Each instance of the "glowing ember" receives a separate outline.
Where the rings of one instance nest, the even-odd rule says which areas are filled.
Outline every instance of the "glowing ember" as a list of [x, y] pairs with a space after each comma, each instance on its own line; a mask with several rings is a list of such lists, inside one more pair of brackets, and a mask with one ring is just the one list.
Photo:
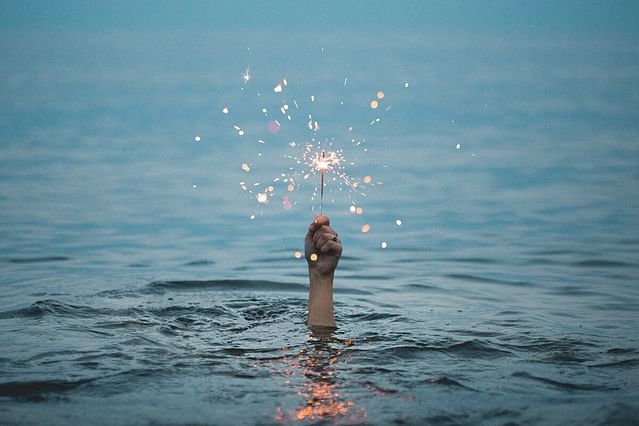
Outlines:
[[245, 84], [249, 82], [250, 81], [252, 77], [250, 69], [250, 66], [247, 66], [246, 70], [242, 73], [242, 80], [243, 80]]
[[281, 127], [279, 122], [277, 120], [273, 120], [268, 123], [267, 128], [270, 133], [274, 134], [279, 132], [280, 128]]
[[362, 233], [368, 233], [370, 231], [371, 227], [369, 224], [366, 224], [362, 226], [361, 229], [360, 229]]
[[269, 202], [268, 195], [267, 193], [258, 193], [256, 196], [258, 203], [266, 204]]
[[285, 196], [283, 199], [282, 204], [284, 209], [291, 209], [293, 205], [292, 204], [288, 196]]
[[242, 170], [246, 172], [250, 172], [251, 168], [249, 164], [247, 163], [243, 163], [241, 166]]
[[383, 91], [379, 91], [376, 93], [376, 97], [379, 99], [383, 99], [385, 95]]
[[374, 109], [378, 108], [378, 101], [374, 100], [370, 102], [370, 108]]
[[318, 255], [314, 253], [310, 255], [310, 260], [314, 262], [318, 260]]
[[297, 259], [300, 259], [302, 255], [303, 254], [299, 251], [297, 251], [294, 253], [294, 257]]
[[370, 184], [372, 180], [372, 177], [370, 176], [365, 176], [363, 180], [364, 183], [366, 184]]

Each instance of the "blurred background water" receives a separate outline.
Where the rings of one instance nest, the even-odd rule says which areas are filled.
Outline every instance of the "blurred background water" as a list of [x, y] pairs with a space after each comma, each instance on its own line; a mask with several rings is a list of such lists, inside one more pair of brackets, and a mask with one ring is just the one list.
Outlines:
[[[636, 286], [639, 269], [639, 49], [636, 45], [638, 9], [632, 1], [604, 4], [585, 2], [393, 3], [217, 5], [155, 2], [51, 3], [4, 3], [0, 29], [0, 287], [0, 419], [3, 424], [146, 424], [258, 424], [312, 422], [391, 424], [635, 424], [639, 415], [639, 291]], [[318, 207], [310, 181], [289, 194], [277, 183], [271, 204], [261, 206], [238, 182], [260, 182], [259, 189], [291, 166], [289, 142], [306, 143], [312, 138], [329, 141], [358, 163], [347, 169], [354, 178], [374, 177], [364, 196], [355, 196], [365, 214], [350, 214], [350, 202], [329, 182], [336, 201], [323, 204], [345, 246], [336, 277], [337, 331], [320, 336], [305, 328], [307, 280], [305, 261], [294, 256]], [[308, 112], [321, 124], [318, 133], [307, 130]], [[379, 90], [385, 92], [377, 110], [368, 106]], [[296, 204], [289, 210], [281, 206], [284, 193]], [[285, 77], [288, 84], [280, 94], [272, 88]], [[268, 132], [273, 119], [282, 124], [277, 133]], [[279, 110], [289, 104], [290, 121]], [[250, 65], [251, 81], [241, 80]]]

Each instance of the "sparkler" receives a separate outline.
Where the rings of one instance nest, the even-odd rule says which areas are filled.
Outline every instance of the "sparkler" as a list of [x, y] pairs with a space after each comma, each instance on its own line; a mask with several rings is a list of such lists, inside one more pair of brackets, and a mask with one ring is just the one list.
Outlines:
[[[318, 197], [320, 214], [323, 214], [323, 199], [326, 188], [328, 201], [335, 202], [333, 195], [340, 193], [349, 201], [350, 207], [347, 212], [361, 216], [365, 212], [355, 197], [359, 195], [366, 197], [367, 188], [384, 183], [369, 176], [358, 177], [349, 175], [347, 169], [360, 163], [357, 154], [367, 153], [366, 138], [354, 136], [352, 123], [345, 123], [345, 134], [319, 138], [320, 124], [314, 116], [313, 108], [318, 100], [314, 94], [304, 98], [311, 101], [309, 103], [288, 94], [288, 80], [282, 77], [273, 87], [272, 91], [277, 98], [276, 106], [268, 104], [270, 97], [262, 96], [264, 92], [256, 91], [254, 96], [261, 97], [259, 108], [260, 118], [267, 117], [266, 129], [271, 136], [266, 142], [263, 135], [255, 134], [236, 121], [237, 116], [232, 105], [224, 105], [221, 112], [229, 117], [236, 116], [230, 123], [238, 136], [255, 140], [261, 147], [254, 162], [241, 163], [241, 171], [252, 174], [240, 182], [240, 188], [256, 201], [260, 211], [274, 199], [279, 197], [283, 208], [288, 210], [296, 205], [295, 194], [303, 185], [303, 181], [315, 182], [311, 198], [316, 204]], [[288, 139], [287, 144], [292, 151], [281, 156], [295, 162], [284, 171], [265, 182], [252, 177], [269, 153], [262, 151], [263, 147], [282, 147], [279, 131], [282, 126], [302, 130], [303, 124], [313, 134], [307, 139], [299, 135], [303, 142]], [[377, 91], [369, 102], [361, 107], [367, 106], [378, 115], [390, 110], [390, 105], [386, 106], [387, 98], [383, 91]], [[253, 80], [252, 70], [250, 64], [241, 74], [241, 79], [245, 86]], [[374, 126], [381, 122], [381, 117], [373, 117], [369, 125]], [[279, 110], [284, 118], [279, 120], [271, 114]], [[350, 83], [348, 78], [344, 78], [344, 88]], [[317, 174], [319, 174], [319, 192], [317, 186]], [[345, 150], [348, 155], [348, 161], [344, 158]], [[265, 151], [272, 151], [278, 148], [270, 148]]]
[[[320, 215], [323, 215], [323, 202], [324, 182], [324, 174], [325, 168], [321, 166], [320, 171], [320, 176], [321, 174], [320, 183]], [[320, 158], [322, 162], [324, 165], [325, 153], [323, 150]]]
[[325, 150], [312, 154], [310, 152], [312, 145], [308, 144], [303, 157], [307, 162], [311, 169], [311, 173], [306, 174], [303, 178], [307, 179], [311, 174], [320, 173], [320, 214], [323, 214], [323, 208], [324, 180], [326, 172], [333, 172], [348, 184], [350, 180], [346, 174], [340, 169], [344, 168], [341, 165], [343, 158], [341, 151], [329, 151], [328, 154]]

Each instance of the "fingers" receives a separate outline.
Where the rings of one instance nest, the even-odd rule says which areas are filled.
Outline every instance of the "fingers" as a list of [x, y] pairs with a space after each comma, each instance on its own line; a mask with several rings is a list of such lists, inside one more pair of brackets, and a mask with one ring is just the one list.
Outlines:
[[322, 226], [315, 232], [313, 236], [313, 241], [315, 242], [316, 246], [321, 239], [336, 241], [335, 240], [337, 239], [338, 235], [333, 229], [327, 226]]
[[339, 257], [341, 254], [342, 250], [342, 246], [340, 242], [338, 242], [330, 240], [331, 241], [328, 241], [319, 248], [319, 252], [324, 255], [331, 254], [337, 255]]
[[334, 254], [338, 256], [341, 254], [342, 250], [341, 242], [337, 233], [330, 226], [330, 221], [328, 217], [318, 215], [309, 226], [305, 241], [306, 250], [308, 257], [309, 250], [324, 254]]

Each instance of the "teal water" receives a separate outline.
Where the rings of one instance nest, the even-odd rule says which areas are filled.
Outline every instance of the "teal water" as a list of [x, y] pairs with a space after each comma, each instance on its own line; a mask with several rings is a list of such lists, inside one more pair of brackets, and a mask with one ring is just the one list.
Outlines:
[[[1, 38], [0, 165], [0, 419], [3, 424], [258, 424], [316, 422], [356, 424], [633, 424], [639, 415], [639, 290], [636, 285], [639, 268], [639, 50], [625, 39], [581, 35], [556, 37], [459, 35], [348, 31], [323, 34], [254, 29], [250, 37], [228, 29], [199, 31], [4, 31]], [[344, 242], [344, 255], [336, 276], [337, 332], [314, 336], [305, 327], [307, 280], [305, 264], [294, 256], [318, 207], [311, 178], [289, 195], [278, 182], [270, 205], [261, 205], [239, 183], [260, 182], [259, 188], [291, 167], [289, 142], [307, 143], [311, 137], [344, 149], [353, 177], [372, 176], [374, 185], [355, 198], [364, 215], [350, 214], [350, 202], [332, 181], [323, 207]], [[321, 124], [318, 133], [307, 130], [308, 112]], [[379, 90], [385, 93], [376, 111], [368, 106]], [[281, 131], [270, 134], [267, 124], [278, 119]], [[284, 77], [289, 83], [280, 94], [272, 90]], [[250, 65], [253, 78], [245, 84], [240, 76]], [[285, 103], [293, 113], [290, 121], [279, 110]], [[297, 204], [283, 209], [284, 194]]]

